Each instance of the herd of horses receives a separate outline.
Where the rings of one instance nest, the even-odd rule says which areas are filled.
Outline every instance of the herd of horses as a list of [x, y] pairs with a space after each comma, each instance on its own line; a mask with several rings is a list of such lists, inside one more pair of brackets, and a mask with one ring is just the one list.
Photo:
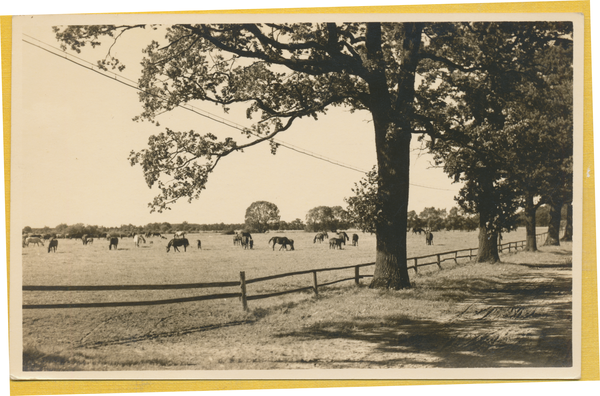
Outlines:
[[[347, 233], [343, 231], [337, 232], [336, 237], [330, 238], [328, 233], [323, 231], [316, 234], [313, 239], [313, 243], [317, 242], [321, 243], [326, 240], [328, 240], [330, 249], [342, 249], [343, 244], [345, 247], [346, 242], [350, 240], [350, 238]], [[352, 238], [352, 246], [358, 246], [359, 235], [353, 233]]]
[[[358, 246], [359, 235], [353, 233], [351, 239], [346, 232], [342, 231], [337, 232], [334, 237], [330, 238], [327, 232], [323, 231], [317, 233], [313, 239], [313, 243], [321, 243], [328, 240], [330, 249], [342, 249], [346, 242], [352, 240], [352, 246]], [[41, 235], [31, 235], [23, 236], [23, 247], [27, 247], [31, 244], [40, 245], [44, 246], [44, 239], [49, 239], [48, 248], [48, 253], [57, 251], [58, 243], [57, 236], [50, 236], [47, 238]], [[173, 237], [168, 243], [166, 247], [167, 254], [173, 248], [173, 252], [179, 252], [179, 248], [183, 247], [185, 253], [190, 245], [189, 239], [185, 238], [185, 232], [176, 232]], [[245, 231], [239, 231], [234, 234], [233, 241], [234, 246], [238, 245], [245, 249], [253, 249], [254, 242], [250, 233]], [[267, 242], [270, 247], [272, 243], [272, 250], [275, 250], [276, 245], [280, 245], [279, 250], [294, 250], [294, 240], [283, 236], [274, 236]], [[140, 243], [146, 243], [146, 237], [156, 236], [164, 239], [168, 239], [159, 233], [147, 233], [145, 235], [135, 233], [131, 235], [135, 246], [140, 248]], [[426, 245], [433, 245], [433, 234], [430, 229], [415, 228], [412, 229], [413, 234], [418, 234], [425, 233]], [[106, 238], [109, 242], [109, 250], [117, 250], [119, 241], [119, 237], [124, 237], [118, 233], [117, 235], [107, 235]], [[80, 238], [85, 246], [94, 242], [94, 237], [83, 234]], [[197, 248], [201, 250], [201, 240], [197, 240]]]

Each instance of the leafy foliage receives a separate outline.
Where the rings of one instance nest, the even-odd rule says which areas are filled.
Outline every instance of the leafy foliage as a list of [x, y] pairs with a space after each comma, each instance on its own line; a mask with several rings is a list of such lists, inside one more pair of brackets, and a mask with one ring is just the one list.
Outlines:
[[560, 162], [565, 160], [564, 152], [572, 151], [572, 144], [559, 140], [572, 135], [571, 108], [557, 99], [561, 95], [568, 104], [572, 94], [568, 75], [557, 71], [561, 68], [568, 71], [572, 64], [572, 26], [568, 23], [516, 23], [479, 23], [456, 27], [454, 36], [445, 41], [432, 41], [431, 49], [436, 54], [443, 54], [449, 47], [454, 49], [457, 38], [470, 45], [464, 47], [463, 57], [473, 59], [471, 68], [457, 67], [432, 57], [432, 61], [446, 63], [447, 70], [430, 68], [423, 84], [430, 88], [420, 102], [431, 123], [428, 132], [432, 138], [428, 144], [437, 161], [452, 178], [466, 182], [457, 199], [460, 207], [467, 212], [480, 215], [480, 226], [491, 235], [516, 227], [516, 211], [521, 205], [526, 190], [539, 196], [545, 188], [557, 185], [556, 175], [563, 166]]
[[378, 178], [375, 167], [358, 182], [352, 190], [355, 195], [344, 199], [348, 205], [347, 210], [348, 215], [355, 227], [364, 232], [375, 233], [377, 228], [377, 222], [381, 215], [378, 191]]
[[245, 225], [251, 230], [262, 233], [270, 229], [276, 229], [280, 220], [279, 208], [274, 204], [266, 201], [255, 201], [247, 208], [245, 216]]
[[333, 232], [340, 230], [347, 229], [350, 225], [347, 212], [340, 206], [335, 206], [331, 207], [325, 206], [319, 206], [309, 210], [306, 216], [306, 230], [312, 232], [320, 231]]

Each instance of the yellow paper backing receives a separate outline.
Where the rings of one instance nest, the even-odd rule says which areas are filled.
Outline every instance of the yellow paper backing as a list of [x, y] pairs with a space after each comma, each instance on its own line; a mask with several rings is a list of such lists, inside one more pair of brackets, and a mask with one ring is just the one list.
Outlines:
[[[270, 13], [478, 13], [581, 13], [585, 15], [584, 94], [584, 149], [583, 168], [586, 173], [583, 179], [583, 226], [582, 305], [582, 370], [581, 381], [599, 380], [599, 356], [596, 251], [593, 137], [590, 13], [590, 1], [565, 1], [561, 2], [474, 4], [461, 5], [357, 7], [207, 11], [169, 12], [178, 14], [195, 13], [245, 13], [249, 14]], [[532, 380], [521, 381], [505, 380], [360, 380], [161, 380], [153, 381], [118, 380], [78, 381], [70, 380], [42, 381], [10, 381], [10, 395], [35, 395], [150, 392], [273, 389], [352, 387], [493, 383], [510, 382], [536, 382]], [[0, 23], [2, 38], [2, 70], [5, 171], [8, 280], [10, 269], [9, 237], [10, 216], [11, 102], [11, 64], [12, 16], [0, 16]]]

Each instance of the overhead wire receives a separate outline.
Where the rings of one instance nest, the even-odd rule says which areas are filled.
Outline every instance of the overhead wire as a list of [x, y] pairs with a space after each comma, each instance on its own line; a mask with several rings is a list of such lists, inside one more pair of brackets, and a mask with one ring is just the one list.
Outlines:
[[[167, 101], [167, 99], [155, 94], [149, 93], [139, 87], [135, 81], [116, 73], [104, 70], [90, 62], [74, 55], [68, 54], [62, 50], [27, 34], [23, 33], [23, 35], [48, 47], [46, 48], [40, 45], [24, 39], [22, 41], [76, 65], [92, 71], [102, 76], [144, 93], [150, 94], [162, 100]], [[179, 104], [178, 107], [234, 129], [260, 137], [260, 136], [239, 124], [188, 104], [184, 105]], [[307, 150], [273, 138], [271, 140], [280, 146], [307, 156], [344, 168], [365, 174], [367, 171], [337, 161]], [[427, 186], [412, 183], [408, 183], [412, 186], [430, 189], [446, 191], [452, 191], [454, 190]]]

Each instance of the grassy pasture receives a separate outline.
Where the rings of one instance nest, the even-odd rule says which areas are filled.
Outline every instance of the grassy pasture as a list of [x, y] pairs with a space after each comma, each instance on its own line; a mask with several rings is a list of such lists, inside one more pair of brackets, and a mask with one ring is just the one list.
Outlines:
[[[28, 247], [23, 249], [23, 285], [72, 285], [180, 283], [227, 281], [239, 281], [239, 271], [245, 271], [248, 279], [281, 273], [358, 264], [373, 262], [375, 255], [375, 236], [359, 232], [359, 247], [354, 247], [348, 244], [341, 250], [330, 250], [327, 243], [313, 243], [314, 233], [292, 232], [281, 233], [253, 234], [254, 250], [244, 250], [238, 246], [233, 246], [232, 236], [214, 233], [186, 234], [191, 244], [186, 251], [166, 253], [167, 240], [158, 238], [148, 238], [147, 243], [136, 248], [131, 238], [121, 238], [117, 252], [108, 250], [108, 240], [96, 239], [92, 245], [83, 246], [80, 240], [60, 239], [57, 253], [48, 253], [45, 247]], [[434, 246], [425, 245], [424, 236], [408, 234], [408, 257], [421, 256], [477, 246], [477, 232], [442, 231], [435, 233]], [[280, 251], [278, 244], [274, 251], [268, 244], [270, 237], [284, 234], [295, 241], [296, 251]], [[504, 236], [503, 243], [525, 239], [524, 228]], [[199, 238], [202, 242], [202, 249], [198, 250], [195, 243]]]
[[[189, 339], [242, 326], [244, 337], [254, 334], [259, 341], [263, 330], [255, 325], [259, 321], [274, 324], [269, 320], [311, 300], [312, 293], [300, 293], [249, 302], [251, 312], [245, 314], [238, 299], [204, 301], [178, 304], [136, 307], [23, 310], [23, 337], [27, 370], [62, 370], [151, 369], [186, 368], [188, 354], [195, 356], [208, 347], [214, 355], [219, 347], [224, 348], [222, 354], [239, 354], [227, 349], [227, 339], [211, 339], [207, 345], [194, 343], [194, 352], [189, 351]], [[232, 237], [213, 233], [188, 234], [191, 245], [187, 252], [165, 253], [166, 239], [152, 238], [142, 247], [135, 247], [131, 238], [120, 240], [118, 251], [109, 251], [107, 240], [95, 240], [93, 245], [83, 246], [80, 240], [60, 240], [57, 253], [47, 253], [45, 246], [23, 248], [23, 285], [91, 285], [166, 284], [229, 281], [239, 280], [239, 271], [245, 271], [247, 279], [288, 272], [373, 262], [375, 250], [375, 236], [360, 233], [359, 247], [346, 246], [343, 250], [330, 250], [327, 244], [312, 243], [314, 234], [288, 231], [285, 236], [295, 240], [296, 251], [273, 251], [267, 242], [275, 233], [254, 235], [254, 250], [244, 250], [238, 246], [233, 246]], [[237, 292], [237, 288], [163, 291], [78, 292], [23, 292], [24, 304], [157, 300], [226, 292]], [[432, 246], [425, 246], [424, 236], [408, 235], [409, 258], [477, 246], [477, 232], [437, 232]], [[248, 285], [248, 295], [271, 292], [312, 285], [312, 276], [308, 274]], [[350, 277], [354, 274], [352, 269], [342, 272], [319, 274], [319, 284], [340, 277]], [[429, 310], [434, 306], [442, 307], [437, 296], [432, 302], [426, 298], [417, 310]], [[524, 229], [504, 236], [504, 243], [524, 239]], [[323, 291], [324, 295], [349, 288], [352, 281]], [[420, 270], [414, 280], [418, 285], [428, 274]], [[265, 346], [274, 341], [266, 336], [259, 344]], [[221, 361], [225, 368], [239, 367], [227, 363], [224, 356]], [[202, 250], [195, 249], [196, 239], [202, 239]], [[431, 275], [438, 272], [435, 265], [429, 267]], [[199, 366], [195, 368], [214, 368], [211, 364]], [[50, 360], [37, 367], [49, 355]], [[449, 269], [455, 266], [443, 264]], [[272, 366], [257, 365], [261, 368]]]

